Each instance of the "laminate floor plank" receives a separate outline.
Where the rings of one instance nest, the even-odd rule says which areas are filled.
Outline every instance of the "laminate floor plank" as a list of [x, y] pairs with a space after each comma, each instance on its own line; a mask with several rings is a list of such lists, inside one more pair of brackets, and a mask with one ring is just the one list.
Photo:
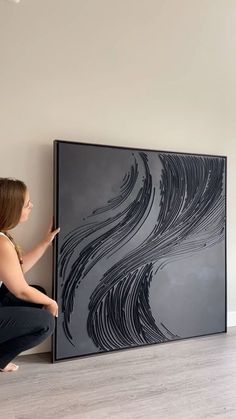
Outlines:
[[0, 373], [1, 384], [0, 395], [0, 419], [168, 419], [236, 419], [236, 328], [230, 328], [228, 333], [149, 346], [68, 361], [54, 364], [50, 363], [49, 354], [24, 355], [16, 359], [21, 368], [15, 373]]

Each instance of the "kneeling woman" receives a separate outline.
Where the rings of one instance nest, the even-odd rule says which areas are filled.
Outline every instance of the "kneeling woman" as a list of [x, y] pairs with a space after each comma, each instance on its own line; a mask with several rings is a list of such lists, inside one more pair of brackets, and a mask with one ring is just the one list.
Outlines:
[[40, 287], [29, 286], [26, 281], [24, 275], [42, 256], [53, 240], [59, 229], [48, 232], [44, 240], [34, 249], [22, 257], [19, 250], [9, 232], [12, 229], [19, 223], [25, 222], [28, 218], [33, 206], [30, 200], [29, 193], [26, 186], [22, 181], [6, 178], [0, 178], [0, 371], [7, 372], [18, 370], [18, 366], [11, 362], [18, 354], [39, 344], [54, 332], [54, 318], [58, 316], [58, 306], [56, 302], [40, 291]]

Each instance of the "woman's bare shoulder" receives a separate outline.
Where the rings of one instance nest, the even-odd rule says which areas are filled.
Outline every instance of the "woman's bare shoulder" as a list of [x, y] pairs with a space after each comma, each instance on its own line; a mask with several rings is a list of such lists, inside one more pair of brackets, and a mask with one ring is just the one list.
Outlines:
[[9, 243], [10, 245], [10, 241], [8, 237], [4, 234], [0, 232], [0, 243]]
[[16, 251], [11, 242], [8, 238], [1, 235], [0, 238], [0, 276], [2, 281], [4, 282], [4, 280], [7, 276], [6, 271], [10, 271], [13, 270], [18, 271], [19, 266], [19, 263]]
[[13, 244], [8, 237], [2, 234], [0, 234], [0, 251], [4, 252], [5, 251], [11, 251], [9, 252], [14, 253], [13, 250], [14, 252], [14, 246]]

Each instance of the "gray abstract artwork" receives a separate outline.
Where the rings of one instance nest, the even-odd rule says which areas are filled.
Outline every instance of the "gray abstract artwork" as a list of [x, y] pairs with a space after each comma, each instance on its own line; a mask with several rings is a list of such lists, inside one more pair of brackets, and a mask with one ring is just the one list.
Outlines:
[[113, 147], [62, 141], [54, 141], [55, 178], [54, 221], [61, 229], [54, 246], [54, 295], [59, 304], [60, 313], [57, 322], [53, 347], [54, 361], [127, 348], [222, 332], [226, 332], [226, 268], [225, 229], [226, 201], [225, 193], [226, 157]]

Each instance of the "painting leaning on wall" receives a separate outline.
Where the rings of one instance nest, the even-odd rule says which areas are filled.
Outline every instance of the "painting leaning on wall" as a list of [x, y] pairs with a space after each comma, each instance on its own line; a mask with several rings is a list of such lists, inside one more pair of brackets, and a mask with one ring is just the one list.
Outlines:
[[62, 229], [54, 247], [54, 283], [55, 295], [60, 307], [53, 347], [53, 361], [144, 345], [164, 342], [226, 331], [226, 266], [225, 229], [226, 199], [225, 195], [226, 157], [104, 146], [63, 141], [54, 141], [55, 179], [55, 222]]

